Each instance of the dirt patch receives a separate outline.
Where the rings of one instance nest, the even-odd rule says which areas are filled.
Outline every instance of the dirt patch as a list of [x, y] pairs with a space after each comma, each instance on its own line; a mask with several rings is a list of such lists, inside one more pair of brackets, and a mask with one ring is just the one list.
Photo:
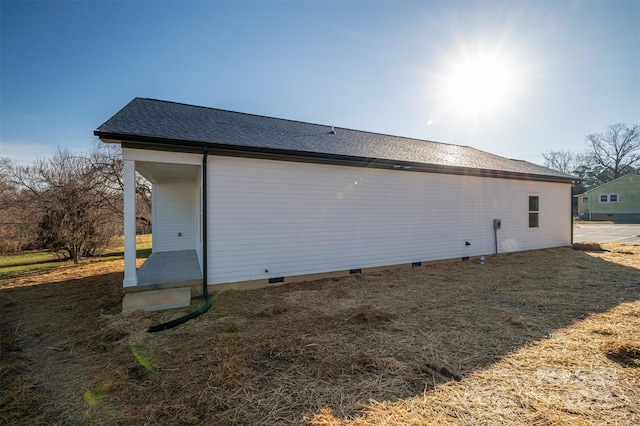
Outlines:
[[475, 262], [455, 262], [242, 292], [228, 291], [219, 296], [209, 312], [177, 328], [149, 335], [147, 327], [193, 311], [197, 306], [166, 312], [120, 314], [122, 261], [105, 262], [22, 276], [0, 283], [2, 358], [0, 424], [315, 424], [320, 425], [507, 424], [639, 424], [640, 376], [635, 336], [640, 335], [640, 244], [601, 244], [606, 251], [586, 251], [561, 248], [488, 257], [485, 266]]

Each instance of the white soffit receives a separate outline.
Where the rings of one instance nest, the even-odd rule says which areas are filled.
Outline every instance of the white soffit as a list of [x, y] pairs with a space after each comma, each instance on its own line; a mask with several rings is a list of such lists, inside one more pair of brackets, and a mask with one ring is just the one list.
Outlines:
[[194, 180], [198, 176], [199, 172], [200, 166], [170, 163], [142, 162], [137, 161], [136, 164], [136, 170], [143, 176], [151, 182], [160, 184], [171, 180], [182, 179]]

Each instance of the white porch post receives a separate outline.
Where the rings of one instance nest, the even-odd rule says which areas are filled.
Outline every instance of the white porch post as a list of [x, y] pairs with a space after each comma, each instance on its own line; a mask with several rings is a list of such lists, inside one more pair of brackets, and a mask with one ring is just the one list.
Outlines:
[[123, 287], [137, 286], [136, 261], [136, 219], [135, 196], [135, 161], [131, 160], [124, 160], [124, 174], [123, 178], [124, 188], [124, 259], [125, 263]]

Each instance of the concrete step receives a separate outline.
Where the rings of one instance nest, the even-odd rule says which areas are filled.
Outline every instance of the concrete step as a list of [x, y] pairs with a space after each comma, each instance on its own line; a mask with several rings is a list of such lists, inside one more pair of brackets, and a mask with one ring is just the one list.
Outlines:
[[189, 306], [191, 303], [191, 292], [189, 287], [181, 287], [179, 288], [173, 288], [134, 292], [126, 293], [123, 298], [122, 303], [122, 314], [136, 309], [141, 309], [147, 311], [153, 311], [176, 308]]

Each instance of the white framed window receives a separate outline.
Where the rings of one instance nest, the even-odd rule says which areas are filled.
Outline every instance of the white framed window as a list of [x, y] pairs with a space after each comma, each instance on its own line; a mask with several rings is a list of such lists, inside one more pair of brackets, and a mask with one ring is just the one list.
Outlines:
[[588, 196], [584, 196], [583, 198], [582, 196], [582, 204], [587, 204], [588, 202]]
[[539, 204], [539, 196], [535, 195], [528, 195], [528, 228], [539, 228], [539, 215], [540, 211]]
[[600, 203], [617, 203], [619, 198], [619, 194], [600, 194], [599, 199]]

